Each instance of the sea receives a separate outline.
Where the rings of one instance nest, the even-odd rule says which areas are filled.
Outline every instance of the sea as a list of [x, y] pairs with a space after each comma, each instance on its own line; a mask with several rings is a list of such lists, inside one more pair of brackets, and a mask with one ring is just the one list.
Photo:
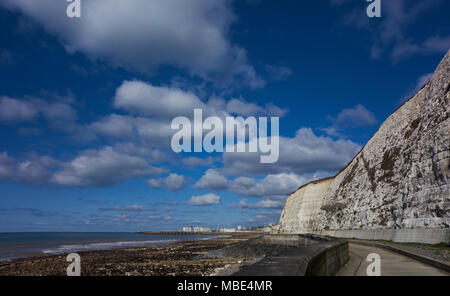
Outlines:
[[221, 236], [205, 235], [170, 235], [148, 234], [142, 234], [135, 232], [10, 232], [8, 233], [0, 233], [0, 261], [12, 260], [12, 259], [28, 257], [70, 253], [82, 251], [103, 250], [108, 250], [120, 248], [141, 247], [164, 245], [170, 244], [181, 241], [203, 240], [216, 238]]

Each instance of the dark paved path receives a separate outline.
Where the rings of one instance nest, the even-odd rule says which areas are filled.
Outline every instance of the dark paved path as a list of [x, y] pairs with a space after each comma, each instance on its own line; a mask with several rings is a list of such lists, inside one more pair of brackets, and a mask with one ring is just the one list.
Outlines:
[[381, 259], [381, 276], [448, 276], [449, 274], [436, 268], [424, 264], [409, 258], [380, 248], [349, 243], [350, 260], [341, 270], [337, 275], [340, 276], [366, 276], [367, 274], [366, 269], [371, 262], [366, 261], [368, 254], [373, 253], [379, 254]]

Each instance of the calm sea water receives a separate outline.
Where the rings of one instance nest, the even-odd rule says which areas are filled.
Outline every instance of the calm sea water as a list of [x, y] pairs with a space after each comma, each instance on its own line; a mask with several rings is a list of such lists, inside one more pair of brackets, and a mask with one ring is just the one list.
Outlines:
[[179, 241], [210, 239], [214, 236], [190, 235], [150, 235], [126, 232], [94, 232], [84, 233], [67, 232], [25, 233], [21, 232], [19, 233], [0, 233], [0, 259], [1, 261], [24, 257], [69, 253], [73, 252], [93, 250], [108, 250], [117, 248], [138, 247], [161, 245], [173, 243]]

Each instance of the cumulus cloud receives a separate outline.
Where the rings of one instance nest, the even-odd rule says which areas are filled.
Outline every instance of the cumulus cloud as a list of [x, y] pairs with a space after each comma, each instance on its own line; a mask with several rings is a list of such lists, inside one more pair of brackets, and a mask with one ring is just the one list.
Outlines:
[[186, 202], [186, 204], [196, 206], [204, 206], [217, 205], [221, 203], [220, 198], [220, 197], [215, 194], [214, 194], [211, 193], [200, 196], [192, 196], [190, 200]]
[[34, 119], [39, 112], [30, 103], [15, 99], [4, 96], [0, 97], [0, 121], [28, 121]]
[[149, 179], [147, 182], [148, 185], [153, 188], [159, 188], [163, 186], [164, 185], [171, 191], [178, 191], [182, 189], [186, 186], [187, 181], [185, 177], [184, 176], [173, 173], [171, 174], [165, 178], [155, 179]]
[[153, 148], [149, 148], [147, 145], [143, 145], [135, 144], [131, 142], [123, 142], [114, 144], [113, 149], [119, 153], [142, 157], [148, 162], [153, 164], [154, 163], [160, 163], [166, 161], [169, 157], [167, 152], [163, 151], [160, 149]]
[[111, 114], [102, 118], [87, 125], [83, 132], [91, 134], [95, 137], [101, 136], [110, 139], [129, 140], [139, 142], [143, 142], [154, 147], [165, 147], [170, 146], [170, 140], [175, 131], [171, 129], [171, 121], [168, 119], [157, 119], [142, 117], [137, 117], [126, 115]]
[[206, 109], [205, 105], [198, 97], [191, 93], [183, 91], [177, 88], [165, 87], [159, 87], [140, 81], [124, 81], [120, 87], [116, 91], [114, 99], [114, 106], [135, 113], [147, 115], [152, 115], [160, 117], [171, 117], [185, 115], [192, 116], [194, 108], [199, 108]]
[[311, 128], [301, 128], [296, 133], [295, 138], [280, 137], [279, 150], [280, 148], [279, 158], [277, 162], [272, 164], [263, 164], [259, 163], [260, 153], [250, 153], [246, 152], [240, 153], [230, 153], [224, 152], [222, 156], [224, 165], [223, 171], [227, 174], [238, 176], [242, 176], [254, 174], [264, 175], [284, 173], [288, 174], [293, 173], [300, 175], [305, 173], [318, 172], [322, 174], [329, 174], [340, 169], [346, 165], [354, 156], [360, 150], [361, 146], [349, 140], [345, 140], [341, 139], [335, 140], [329, 137], [315, 135]]
[[150, 187], [154, 188], [158, 188], [162, 187], [162, 179], [149, 179], [148, 181], [147, 179], [147, 183]]
[[206, 104], [199, 99], [195, 94], [175, 87], [159, 86], [155, 86], [138, 80], [132, 81], [124, 81], [121, 86], [117, 88], [114, 100], [114, 106], [132, 113], [160, 118], [172, 118], [176, 116], [183, 116], [192, 117], [194, 109], [202, 109], [204, 117], [213, 115], [221, 117], [231, 114], [247, 116], [252, 115], [284, 116], [289, 110], [283, 109], [271, 103], [261, 106], [256, 103], [248, 102], [242, 98], [233, 98], [227, 101], [217, 97], [212, 97]]
[[62, 165], [62, 167], [52, 176], [52, 182], [57, 184], [69, 186], [92, 187], [100, 187], [119, 183], [129, 179], [134, 179], [143, 178], [164, 173], [163, 169], [151, 166], [147, 161], [142, 158], [116, 152], [112, 147], [108, 146], [98, 150], [88, 150], [83, 152], [77, 157], [71, 161]]
[[277, 196], [282, 196], [290, 193], [297, 189], [300, 186], [311, 180], [311, 177], [299, 176], [293, 173], [288, 174], [284, 173], [273, 175], [269, 175], [260, 180], [256, 180], [248, 177], [239, 177], [231, 181], [227, 190], [241, 195], [258, 197]]
[[113, 106], [135, 114], [129, 115], [110, 114], [88, 125], [88, 130], [94, 134], [110, 138], [131, 139], [145, 140], [149, 145], [162, 147], [170, 145], [171, 138], [175, 132], [171, 127], [171, 122], [174, 117], [179, 116], [193, 117], [195, 108], [202, 109], [203, 118], [211, 116], [217, 116], [223, 120], [231, 114], [247, 116], [252, 115], [283, 116], [289, 111], [271, 103], [261, 106], [255, 103], [250, 103], [241, 98], [227, 101], [213, 96], [207, 103], [202, 102], [195, 94], [173, 87], [155, 86], [145, 82], [134, 80], [136, 81], [125, 81], [117, 88]]
[[185, 177], [184, 176], [173, 173], [166, 177], [163, 182], [169, 189], [169, 190], [174, 191], [178, 191], [184, 188], [187, 182]]
[[40, 156], [33, 154], [25, 160], [19, 160], [9, 156], [6, 152], [0, 153], [0, 179], [5, 180], [10, 180], [29, 183], [47, 183], [51, 177], [51, 170], [55, 167], [59, 165], [58, 161], [52, 158], [45, 156]]
[[362, 105], [359, 104], [351, 108], [344, 109], [335, 117], [328, 116], [328, 119], [332, 122], [331, 126], [323, 129], [328, 135], [333, 136], [341, 137], [345, 138], [346, 137], [342, 131], [347, 128], [359, 127], [364, 126], [370, 126], [376, 124], [378, 121], [373, 113], [367, 109]]
[[344, 109], [338, 114], [336, 118], [330, 118], [334, 124], [342, 127], [349, 126], [368, 126], [376, 124], [377, 120], [374, 114], [368, 110], [363, 106], [363, 105], [359, 104], [351, 108]]
[[284, 206], [284, 199], [266, 198], [262, 200], [255, 203], [250, 203], [245, 199], [241, 200], [239, 203], [239, 207], [245, 209], [282, 209]]
[[228, 182], [227, 178], [214, 169], [208, 169], [206, 172], [196, 184], [194, 184], [194, 188], [202, 189], [219, 190], [223, 190], [227, 188], [228, 184]]
[[129, 137], [133, 135], [135, 130], [135, 125], [131, 117], [114, 114], [112, 114], [90, 124], [88, 128], [97, 133], [108, 136], [118, 138], [124, 138]]
[[67, 102], [63, 101], [64, 98], [56, 96], [57, 100], [52, 102], [47, 101], [39, 98], [25, 97], [20, 99], [16, 98], [12, 98], [5, 96], [0, 96], [0, 122], [12, 122], [16, 123], [21, 122], [26, 122], [34, 120], [40, 116], [46, 119], [46, 120], [51, 127], [56, 129], [71, 132], [75, 131], [77, 127], [76, 124], [77, 114], [75, 109]]
[[270, 103], [263, 107], [255, 103], [248, 102], [239, 97], [239, 99], [233, 98], [227, 102], [226, 107], [226, 111], [232, 114], [245, 116], [256, 115], [262, 115], [282, 117], [289, 111], [286, 109], [282, 109]]
[[283, 196], [292, 192], [302, 185], [312, 180], [319, 179], [330, 175], [325, 173], [318, 173], [299, 175], [292, 173], [288, 173], [270, 174], [261, 179], [257, 179], [249, 177], [239, 177], [229, 180], [217, 170], [213, 169], [209, 169], [194, 186], [194, 188], [201, 189], [205, 189], [219, 191], [226, 190], [240, 195], [256, 197], [264, 197]]
[[102, 59], [115, 66], [151, 74], [161, 65], [173, 65], [221, 86], [227, 86], [234, 82], [242, 82], [252, 88], [264, 87], [264, 82], [257, 74], [248, 61], [246, 51], [228, 40], [230, 24], [236, 19], [231, 9], [230, 0], [187, 0], [183, 1], [173, 0], [100, 0], [83, 2], [83, 17], [75, 20], [67, 18], [65, 12], [67, 3], [63, 1], [43, 0], [39, 1], [17, 0], [5, 0], [0, 3], [5, 8], [19, 11], [44, 27], [46, 31], [57, 36], [69, 53], [81, 52], [93, 59]]

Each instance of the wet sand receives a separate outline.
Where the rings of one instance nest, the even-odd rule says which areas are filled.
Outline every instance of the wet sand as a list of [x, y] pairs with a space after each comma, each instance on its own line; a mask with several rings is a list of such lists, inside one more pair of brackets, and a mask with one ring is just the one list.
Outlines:
[[[78, 252], [81, 258], [81, 276], [204, 276], [222, 273], [228, 269], [235, 269], [239, 264], [256, 260], [252, 257], [214, 258], [206, 256], [210, 251], [217, 250], [230, 245], [239, 243], [259, 236], [259, 234], [243, 233], [235, 233], [226, 238], [220, 238], [208, 240], [179, 242], [171, 245], [140, 248], [132, 248], [101, 251], [94, 251]], [[66, 261], [67, 255], [53, 255], [51, 256], [24, 258], [0, 263], [0, 276], [66, 276], [66, 270], [70, 262]]]

